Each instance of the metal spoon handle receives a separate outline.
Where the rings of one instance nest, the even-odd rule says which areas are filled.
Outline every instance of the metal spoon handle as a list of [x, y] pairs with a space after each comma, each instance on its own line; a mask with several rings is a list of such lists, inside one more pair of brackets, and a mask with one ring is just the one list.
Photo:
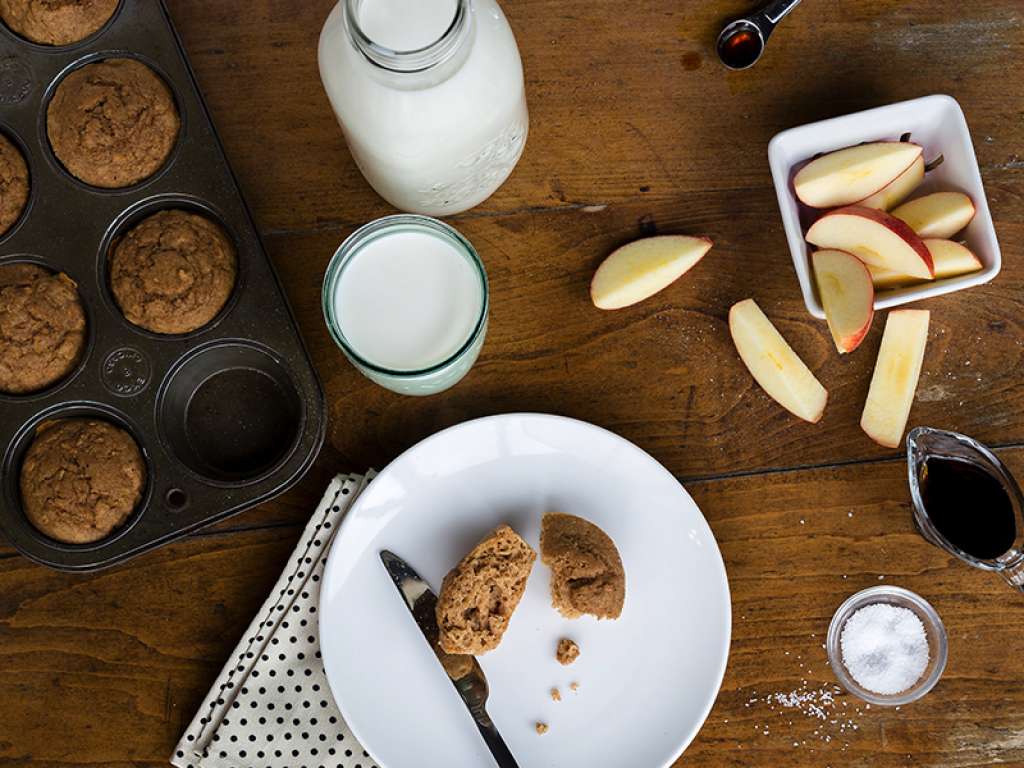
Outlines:
[[760, 13], [764, 15], [772, 25], [777, 24], [799, 4], [802, 0], [775, 0], [763, 9]]

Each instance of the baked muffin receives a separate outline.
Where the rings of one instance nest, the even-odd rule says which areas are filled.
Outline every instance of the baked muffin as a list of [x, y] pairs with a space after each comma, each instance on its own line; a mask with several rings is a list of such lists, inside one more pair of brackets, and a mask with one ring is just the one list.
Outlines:
[[163, 166], [174, 146], [180, 130], [180, 120], [171, 91], [163, 80], [148, 67], [135, 59], [117, 58], [89, 64], [71, 72], [59, 84], [47, 109], [47, 133], [55, 155], [71, 174], [90, 185], [103, 188], [118, 188], [133, 185], [151, 176]]
[[29, 175], [26, 162], [19, 149], [6, 137], [0, 134], [0, 236], [6, 233], [22, 214], [27, 203], [29, 191]]
[[0, 392], [11, 394], [26, 394], [45, 388], [61, 380], [73, 370], [81, 357], [86, 342], [86, 318], [75, 283], [64, 274], [54, 274], [35, 264], [20, 263], [0, 266]]
[[202, 216], [178, 210], [166, 210], [147, 217], [114, 245], [109, 266], [111, 288], [117, 303], [127, 320], [140, 327], [162, 334], [182, 334], [201, 328], [214, 319], [228, 301], [235, 283], [237, 271], [235, 248], [220, 225]]
[[20, 486], [25, 515], [38, 530], [51, 538], [64, 543], [83, 544], [102, 540], [125, 523], [141, 499], [146, 480], [146, 468], [138, 445], [127, 432], [105, 421], [88, 418], [72, 418], [43, 423], [39, 428], [22, 464]]
[[522, 597], [537, 553], [510, 527], [503, 524], [481, 542], [445, 577], [436, 606], [436, 617], [439, 630], [439, 644], [446, 653], [479, 655], [499, 646], [514, 611]]
[[0, 16], [10, 29], [19, 35], [33, 42], [49, 45], [66, 45], [77, 42], [95, 33], [110, 19], [117, 7], [119, 0], [0, 0]]
[[580, 517], [559, 513], [548, 513], [542, 518], [541, 547], [542, 562], [550, 567], [552, 574], [551, 582], [552, 604], [565, 618], [576, 618], [587, 613], [601, 619], [607, 618], [616, 619], [621, 615], [625, 597], [625, 575], [620, 556], [614, 543], [608, 535], [596, 525]]

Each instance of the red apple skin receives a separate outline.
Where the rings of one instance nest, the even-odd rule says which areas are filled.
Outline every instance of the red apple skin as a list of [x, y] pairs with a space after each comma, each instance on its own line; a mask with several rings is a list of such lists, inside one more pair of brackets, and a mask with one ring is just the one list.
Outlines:
[[874, 314], [872, 310], [871, 318], [857, 335], [851, 337], [844, 346], [843, 353], [848, 354], [857, 349], [866, 337], [871, 327]]
[[909, 225], [884, 211], [860, 206], [853, 205], [831, 210], [818, 219], [836, 215], [854, 215], [869, 219], [881, 224], [892, 231], [907, 242], [921, 258], [926, 265], [933, 279], [935, 273], [933, 260], [928, 249], [922, 240]]

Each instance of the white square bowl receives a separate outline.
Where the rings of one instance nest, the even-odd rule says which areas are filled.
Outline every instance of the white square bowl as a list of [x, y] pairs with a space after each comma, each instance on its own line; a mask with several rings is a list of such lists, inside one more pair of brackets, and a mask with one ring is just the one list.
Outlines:
[[825, 315], [812, 276], [809, 258], [811, 248], [804, 238], [809, 221], [801, 219], [801, 205], [796, 198], [792, 183], [795, 167], [816, 155], [868, 141], [895, 140], [910, 132], [912, 141], [923, 145], [925, 162], [942, 155], [943, 163], [927, 174], [923, 183], [908, 199], [938, 191], [962, 191], [971, 197], [976, 207], [976, 216], [960, 236], [983, 263], [979, 272], [876, 293], [875, 310], [884, 309], [986, 283], [1000, 273], [1001, 255], [966, 119], [958, 102], [948, 95], [932, 95], [796, 127], [777, 134], [769, 144], [769, 161], [788, 243], [807, 309], [815, 317], [824, 319]]

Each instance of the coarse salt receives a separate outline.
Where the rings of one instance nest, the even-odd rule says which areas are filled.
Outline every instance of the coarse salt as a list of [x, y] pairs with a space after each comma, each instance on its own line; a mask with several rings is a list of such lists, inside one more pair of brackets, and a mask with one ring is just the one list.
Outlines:
[[843, 664], [857, 683], [867, 690], [880, 695], [894, 695], [908, 690], [921, 678], [929, 663], [929, 648], [924, 625], [914, 612], [906, 608], [883, 603], [874, 603], [859, 609], [844, 623], [840, 640]]

